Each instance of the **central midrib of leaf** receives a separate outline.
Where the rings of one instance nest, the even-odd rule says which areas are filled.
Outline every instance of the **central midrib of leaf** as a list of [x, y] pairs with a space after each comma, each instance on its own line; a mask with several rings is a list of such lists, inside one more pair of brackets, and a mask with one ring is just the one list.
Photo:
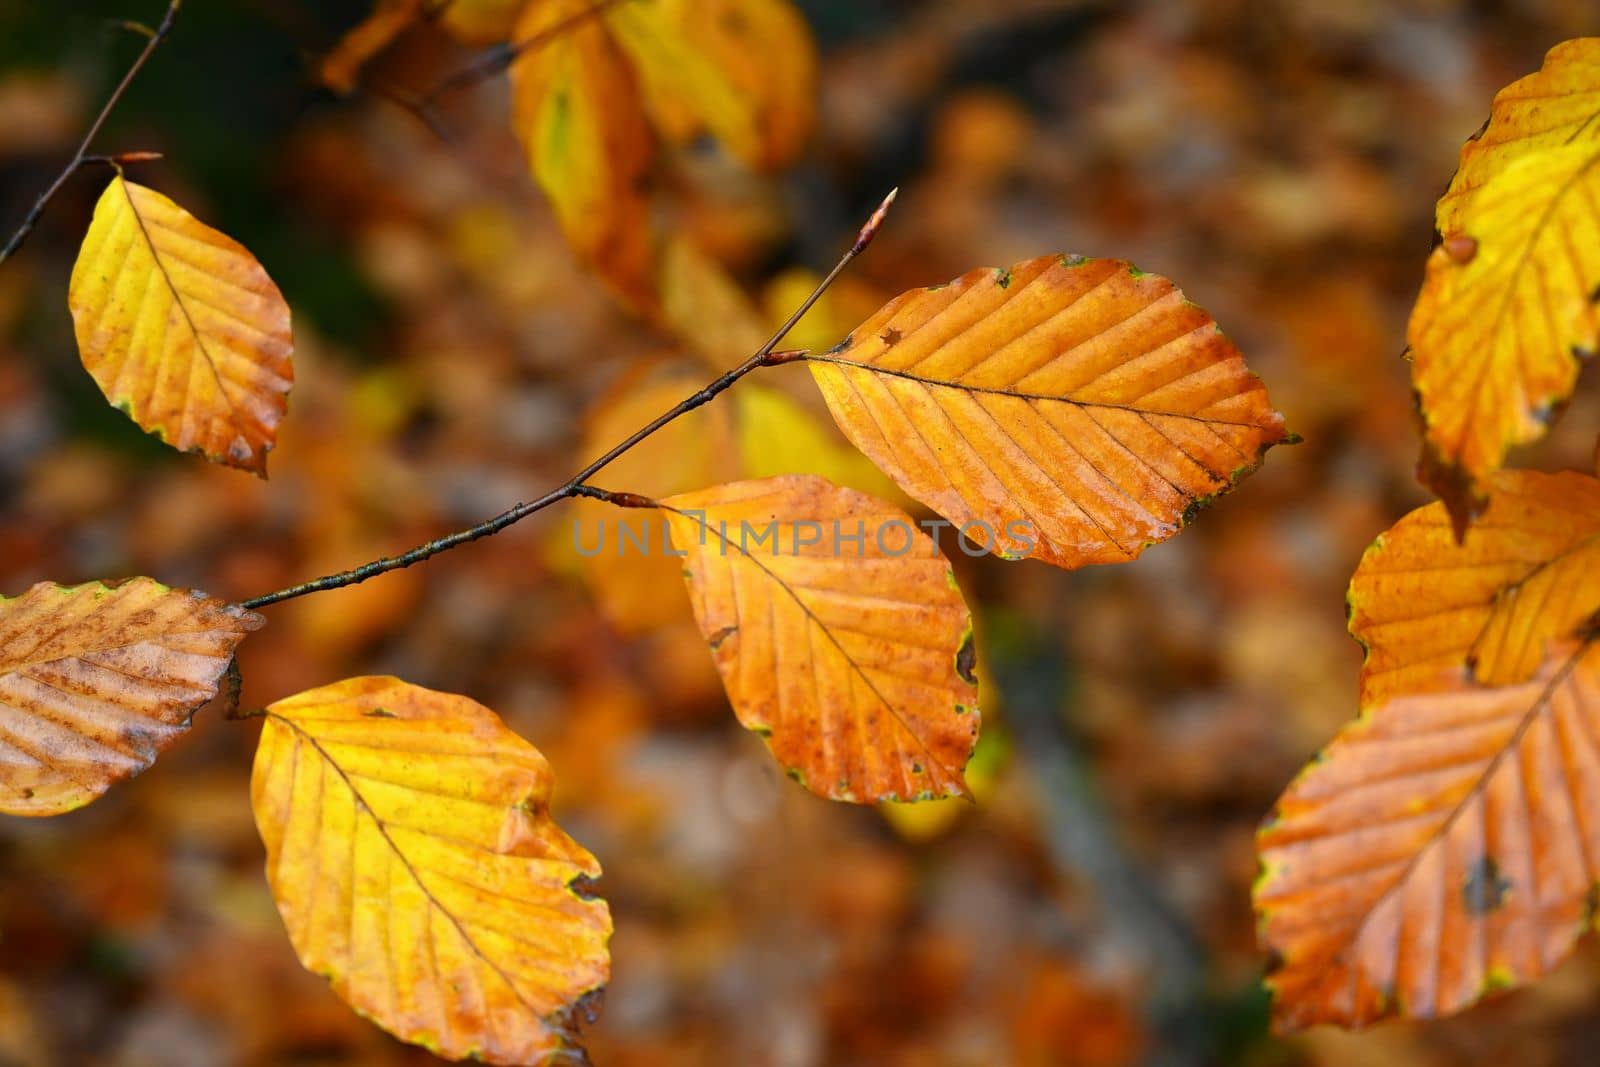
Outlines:
[[[458, 917], [441, 903], [406, 855], [390, 835], [385, 824], [368, 803], [352, 779], [311, 733], [292, 720], [278, 713], [269, 710], [264, 713], [268, 718], [286, 725], [309, 744], [326, 765], [333, 769], [350, 793], [358, 806], [372, 822], [388, 846], [427, 900], [428, 904], [449, 920], [473, 954], [495, 972], [532, 1016], [543, 1021], [546, 1016], [539, 1008], [528, 1001], [517, 984], [496, 961], [481, 949]], [[319, 821], [318, 834], [322, 830]]]
[[1213, 425], [1222, 425], [1270, 432], [1274, 427], [1247, 422], [1210, 417], [1194, 413], [1157, 410], [1131, 404], [1088, 400], [1062, 395], [1039, 394], [998, 387], [972, 385], [949, 380], [929, 378], [909, 372], [822, 354], [808, 354], [803, 357], [807, 362], [824, 363], [906, 380], [929, 388], [943, 388], [962, 392], [1001, 396], [1032, 402], [1056, 402], [1084, 408], [1124, 411], [1135, 414], [1182, 419]]
[[121, 187], [130, 211], [156, 267], [180, 310], [195, 341], [196, 347], [216, 383], [219, 394], [227, 407], [232, 425], [241, 430], [246, 428], [230, 395], [202, 334], [194, 320], [181, 291], [175, 283], [167, 269], [160, 252], [135, 202], [126, 179], [121, 181]]

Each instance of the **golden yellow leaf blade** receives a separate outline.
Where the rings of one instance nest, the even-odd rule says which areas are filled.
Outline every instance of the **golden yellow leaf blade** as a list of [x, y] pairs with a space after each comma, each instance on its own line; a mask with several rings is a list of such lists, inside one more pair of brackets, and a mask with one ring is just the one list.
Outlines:
[[126, 411], [141, 427], [182, 451], [198, 451], [213, 461], [265, 475], [267, 454], [274, 445], [293, 379], [290, 311], [277, 287], [250, 253], [227, 236], [205, 225], [166, 197], [118, 177], [109, 185], [99, 201], [71, 277], [69, 300], [82, 360], [110, 403]]
[[1592, 355], [1600, 329], [1594, 297], [1600, 284], [1600, 138], [1523, 156], [1469, 198], [1460, 216], [1461, 237], [1443, 242], [1429, 257], [1425, 280], [1408, 327], [1413, 380], [1425, 422], [1426, 476], [1461, 521], [1481, 508], [1486, 476], [1499, 468], [1509, 447], [1537, 440], [1574, 387], [1582, 359]]
[[452, 0], [438, 15], [439, 24], [466, 45], [488, 45], [508, 40], [512, 35], [521, 12], [528, 5], [526, 0]]
[[0, 811], [16, 815], [55, 815], [88, 804], [117, 782], [141, 773], [186, 730], [194, 712], [211, 700], [240, 640], [263, 623], [259, 616], [189, 591], [170, 589], [146, 577], [111, 586], [96, 582], [72, 587], [43, 582], [14, 598], [0, 598]]
[[1274, 994], [1274, 1021], [1282, 1031], [1325, 1022], [1357, 1027], [1391, 1015], [1425, 1018], [1458, 1011], [1493, 991], [1530, 980], [1555, 967], [1594, 920], [1592, 902], [1600, 888], [1600, 651], [1592, 637], [1555, 646], [1535, 678], [1511, 687], [1483, 688], [1463, 684], [1430, 694], [1397, 698], [1349, 725], [1288, 789], [1257, 836], [1262, 869], [1254, 894], [1263, 942], [1274, 957], [1267, 981]]
[[725, 485], [664, 500], [674, 545], [682, 559], [696, 620], [709, 643], [736, 715], [744, 726], [760, 734], [785, 770], [819, 795], [858, 803], [968, 794], [962, 775], [979, 732], [970, 616], [944, 557], [904, 512], [873, 498], [811, 476], [787, 476]]
[[1537, 669], [1551, 640], [1565, 637], [1600, 609], [1600, 480], [1577, 472], [1502, 471], [1491, 477], [1488, 509], [1464, 543], [1457, 544], [1445, 505], [1437, 503], [1420, 508], [1399, 521], [1368, 548], [1351, 580], [1348, 596], [1350, 631], [1367, 649], [1362, 675], [1361, 707], [1369, 707], [1397, 696], [1447, 688], [1469, 676], [1482, 684], [1501, 685], [1524, 681]]
[[349, 679], [268, 706], [252, 777], [252, 805], [267, 852], [268, 880], [296, 951], [306, 968], [329, 977], [335, 991], [356, 1010], [401, 1038], [455, 1060], [471, 1056], [500, 1065], [582, 1060], [572, 1015], [609, 977], [610, 914], [605, 902], [588, 895], [584, 886], [601, 872], [596, 860], [557, 827], [547, 811], [553, 779], [544, 757], [484, 707], [462, 696], [431, 691], [387, 676]]
[[1577, 141], [1600, 139], [1600, 38], [1587, 37], [1566, 41], [1548, 51], [1541, 69], [1502, 89], [1495, 97], [1490, 118], [1481, 131], [1464, 144], [1457, 172], [1437, 206], [1436, 224], [1439, 234], [1450, 235], [1462, 231], [1461, 216], [1472, 193], [1524, 156]]
[[669, 138], [682, 142], [708, 130], [734, 155], [755, 168], [771, 169], [792, 158], [803, 145], [813, 120], [817, 57], [808, 27], [789, 0], [656, 0], [650, 3], [623, 3], [607, 10], [605, 20], [637, 71], [652, 118]]
[[812, 372], [837, 422], [849, 438], [904, 489], [1002, 556], [1038, 558], [1063, 567], [1125, 561], [1178, 531], [1195, 511], [1256, 467], [1267, 449], [1289, 438], [1263, 387], [1208, 314], [1188, 301], [1170, 282], [1117, 261], [1047, 255], [1004, 269], [978, 269], [947, 285], [905, 293], [889, 302], [830, 354], [810, 357]]
[[608, 281], [618, 293], [640, 309], [654, 306], [654, 263], [649, 211], [642, 187], [654, 147], [633, 74], [599, 19], [578, 17], [591, 6], [588, 0], [548, 0], [527, 5], [514, 31], [514, 40], [528, 40], [562, 25], [536, 46], [523, 50], [511, 68], [513, 124], [523, 144], [533, 176], [548, 197], [569, 244]]

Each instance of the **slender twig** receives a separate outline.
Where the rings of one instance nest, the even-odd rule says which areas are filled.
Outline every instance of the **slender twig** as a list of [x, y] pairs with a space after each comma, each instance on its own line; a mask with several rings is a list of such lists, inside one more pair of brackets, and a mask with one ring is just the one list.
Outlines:
[[541, 46], [625, 1], [621, 0], [595, 0], [590, 5], [563, 18], [522, 40], [504, 43], [487, 50], [465, 66], [443, 79], [419, 98], [421, 106], [429, 108], [447, 94], [464, 85], [491, 77], [509, 68], [524, 52]]
[[[22, 244], [33, 230], [48, 204], [71, 176], [85, 164], [92, 161], [87, 154], [92, 143], [136, 76], [172, 29], [183, 0], [170, 0], [167, 10], [158, 26], [150, 32], [145, 46], [116, 87], [90, 127], [71, 160], [55, 180], [36, 200], [18, 229], [0, 251], [0, 263], [5, 262]], [[139, 26], [141, 33], [147, 28]], [[139, 24], [125, 23], [131, 27]]]
[[856, 257], [871, 243], [897, 193], [893, 190], [858, 233], [857, 239], [829, 273], [765, 343], [745, 361], [708, 384], [621, 441], [560, 486], [531, 501], [518, 504], [484, 522], [425, 543], [399, 555], [381, 558], [356, 567], [243, 601], [239, 606], [255, 609], [318, 592], [360, 583], [389, 571], [405, 568], [455, 547], [495, 534], [559, 501], [583, 495], [629, 506], [650, 506], [646, 498], [594, 489], [585, 482], [665, 425], [706, 404], [756, 368], [793, 361], [798, 353], [777, 350], [777, 346]]

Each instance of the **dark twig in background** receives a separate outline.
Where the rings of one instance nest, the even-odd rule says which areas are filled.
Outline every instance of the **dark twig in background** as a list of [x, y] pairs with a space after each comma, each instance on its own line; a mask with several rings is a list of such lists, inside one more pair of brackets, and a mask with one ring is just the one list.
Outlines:
[[123, 22], [124, 27], [147, 37], [147, 43], [111, 94], [87, 132], [70, 161], [51, 184], [36, 200], [18, 228], [0, 251], [0, 264], [17, 251], [32, 231], [49, 203], [70, 177], [85, 164], [95, 162], [132, 162], [155, 157], [153, 153], [131, 153], [124, 157], [90, 157], [88, 151], [94, 140], [136, 76], [172, 29], [183, 0], [171, 0], [161, 22], [153, 30], [139, 23]]

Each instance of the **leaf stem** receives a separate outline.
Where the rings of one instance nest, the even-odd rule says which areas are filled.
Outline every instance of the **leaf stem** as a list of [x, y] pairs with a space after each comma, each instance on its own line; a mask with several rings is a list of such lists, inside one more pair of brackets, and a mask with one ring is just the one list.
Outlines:
[[852, 262], [871, 243], [898, 191], [892, 191], [862, 228], [852, 246], [806, 298], [759, 349], [738, 366], [721, 375], [608, 450], [560, 486], [531, 501], [519, 503], [484, 522], [424, 543], [410, 550], [240, 602], [241, 607], [252, 610], [318, 592], [356, 584], [393, 570], [405, 568], [465, 543], [493, 535], [559, 501], [583, 495], [632, 507], [651, 505], [636, 494], [614, 493], [585, 485], [589, 479], [670, 422], [706, 404], [757, 368], [794, 361], [798, 355], [792, 351], [777, 351], [777, 346]]
[[[0, 263], [4, 263], [22, 244], [34, 228], [51, 200], [71, 176], [85, 164], [102, 160], [87, 155], [90, 146], [136, 76], [170, 32], [183, 0], [171, 0], [160, 23], [149, 35], [145, 46], [116, 87], [91, 125], [70, 161], [48, 188], [37, 198], [19, 227], [0, 251]], [[140, 25], [139, 33], [148, 29]], [[123, 23], [130, 27], [139, 24]]]

